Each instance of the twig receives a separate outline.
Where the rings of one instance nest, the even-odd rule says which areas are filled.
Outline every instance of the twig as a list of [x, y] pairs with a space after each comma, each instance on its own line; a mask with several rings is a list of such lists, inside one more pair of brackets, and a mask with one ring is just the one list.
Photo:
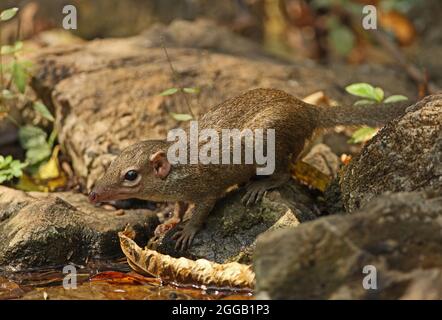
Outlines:
[[18, 128], [20, 128], [20, 126], [18, 122], [11, 116], [8, 114], [7, 113], [6, 118], [12, 122], [10, 123], [12, 123]]
[[181, 85], [180, 87], [179, 75], [174, 68], [164, 42], [164, 41], [163, 37], [161, 40], [161, 44], [163, 49], [170, 68], [175, 82], [179, 86], [177, 86], [181, 95], [184, 99], [188, 110], [191, 115], [194, 119], [196, 119], [195, 115], [192, 110], [190, 103], [187, 96], [183, 91], [183, 89]]
[[16, 38], [16, 42], [20, 40], [21, 30], [21, 17], [19, 13], [17, 16], [17, 21]]
[[[0, 51], [0, 86], [2, 91], [4, 88], [4, 72], [3, 68], [2, 55]], [[3, 45], [2, 42], [2, 28], [0, 24], [0, 50]]]
[[[21, 18], [19, 14], [17, 17], [17, 25], [15, 42], [16, 44], [19, 40], [20, 41], [21, 23]], [[13, 78], [11, 75], [5, 89], [10, 90], [12, 85], [13, 79]], [[17, 53], [15, 52], [14, 51], [13, 56], [14, 62], [17, 62]]]
[[[407, 61], [406, 57], [402, 53], [395, 43], [393, 43], [383, 30], [378, 29], [371, 32], [371, 33], [378, 43], [386, 49], [399, 64], [403, 67], [410, 78], [420, 87], [428, 81], [426, 78], [424, 73], [417, 67], [411, 63]], [[441, 89], [431, 82], [427, 82], [428, 90], [429, 95], [433, 93], [441, 92]]]

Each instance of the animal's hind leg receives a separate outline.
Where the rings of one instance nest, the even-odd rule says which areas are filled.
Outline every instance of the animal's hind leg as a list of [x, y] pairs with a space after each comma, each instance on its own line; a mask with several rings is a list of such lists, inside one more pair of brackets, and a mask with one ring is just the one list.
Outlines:
[[[302, 151], [303, 144], [299, 144], [299, 140], [291, 136], [286, 137], [276, 136], [277, 139], [275, 149], [275, 170], [272, 175], [255, 180], [250, 181], [245, 187], [246, 188], [246, 192], [241, 201], [246, 205], [251, 205], [260, 201], [268, 190], [275, 189], [290, 180], [291, 176], [289, 170], [289, 166], [292, 157], [297, 155]], [[292, 150], [291, 156], [287, 154], [287, 150]]]
[[288, 170], [288, 162], [287, 165], [278, 166], [275, 172], [270, 176], [255, 180], [250, 181], [245, 187], [246, 188], [246, 192], [242, 198], [243, 204], [249, 206], [262, 200], [262, 199], [268, 190], [274, 189], [282, 185], [289, 180], [291, 176]]
[[276, 173], [266, 178], [259, 180], [255, 180], [251, 181], [245, 186], [246, 192], [242, 199], [243, 204], [248, 206], [258, 202], [262, 200], [267, 191], [276, 188], [280, 186], [286, 182], [290, 179], [290, 174], [287, 172], [284, 173], [282, 172], [277, 174]]

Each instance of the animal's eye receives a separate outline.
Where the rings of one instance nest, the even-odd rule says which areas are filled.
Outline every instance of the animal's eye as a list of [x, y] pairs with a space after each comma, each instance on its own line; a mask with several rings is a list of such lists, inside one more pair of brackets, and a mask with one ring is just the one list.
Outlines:
[[129, 181], [133, 181], [138, 178], [138, 174], [135, 170], [131, 170], [126, 173], [124, 178]]

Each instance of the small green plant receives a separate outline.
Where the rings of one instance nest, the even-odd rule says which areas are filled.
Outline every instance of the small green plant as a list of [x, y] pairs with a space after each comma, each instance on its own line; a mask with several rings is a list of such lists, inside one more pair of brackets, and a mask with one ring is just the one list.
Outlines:
[[363, 99], [356, 101], [355, 105], [367, 104], [380, 103], [382, 102], [387, 103], [391, 103], [401, 101], [408, 100], [408, 98], [402, 95], [394, 95], [390, 96], [384, 100], [384, 90], [379, 87], [375, 87], [367, 83], [357, 83], [349, 85], [345, 88], [347, 92], [355, 96], [363, 98]]
[[[56, 132], [54, 129], [48, 137], [46, 132], [38, 127], [30, 125], [21, 126], [9, 113], [11, 104], [21, 99], [26, 101], [27, 99], [25, 95], [31, 72], [32, 64], [30, 61], [20, 59], [19, 54], [23, 49], [23, 43], [17, 39], [14, 44], [4, 46], [1, 42], [1, 34], [2, 22], [11, 20], [18, 13], [18, 8], [11, 8], [0, 12], [0, 117], [5, 117], [17, 126], [19, 130], [19, 140], [21, 145], [26, 151], [26, 157], [25, 164], [13, 159], [9, 156], [3, 159], [4, 163], [4, 168], [0, 166], [0, 183], [10, 180], [15, 177], [19, 178], [23, 174], [22, 170], [26, 167], [26, 171], [32, 174], [36, 173], [41, 165], [45, 163], [50, 159], [56, 138]], [[39, 101], [33, 101], [33, 109], [44, 118], [51, 122], [54, 122], [54, 117], [45, 105]]]
[[12, 180], [12, 179], [21, 177], [23, 173], [22, 170], [28, 165], [25, 163], [23, 163], [18, 160], [14, 160], [12, 156], [8, 156], [4, 157], [0, 155], [0, 184]]
[[[346, 91], [352, 95], [362, 98], [354, 103], [354, 105], [366, 105], [376, 103], [391, 103], [408, 100], [407, 96], [399, 95], [393, 95], [388, 97], [384, 99], [384, 90], [379, 87], [375, 87], [370, 84], [366, 83], [355, 83], [345, 87]], [[369, 140], [377, 133], [377, 129], [372, 127], [364, 126], [354, 132], [349, 142], [354, 144], [359, 143], [365, 142]]]
[[45, 163], [51, 156], [55, 141], [56, 135], [55, 131], [52, 131], [51, 135], [48, 137], [46, 132], [40, 128], [31, 125], [27, 125], [20, 128], [19, 133], [19, 138], [21, 146], [26, 150], [26, 161], [29, 165], [28, 169], [31, 173], [35, 173], [41, 165]]
[[177, 88], [173, 87], [175, 88], [170, 88], [159, 94], [162, 96], [167, 96], [175, 94], [181, 91], [185, 93], [192, 94], [200, 93], [198, 88], [193, 88], [189, 87], [185, 88]]
[[[169, 112], [169, 114], [174, 120], [179, 121], [189, 121], [196, 118], [193, 112], [189, 101], [186, 94], [196, 94], [200, 91], [198, 88], [186, 87], [174, 87], [165, 90], [159, 94], [162, 96], [169, 96], [178, 93], [182, 95], [186, 104], [187, 108], [189, 112], [188, 114]], [[179, 75], [174, 68], [171, 60], [167, 50], [164, 44], [164, 39], [162, 39], [162, 47], [170, 68], [172, 74], [174, 79], [175, 83], [179, 83], [180, 78]]]
[[[32, 65], [28, 60], [19, 60], [18, 55], [23, 49], [23, 43], [17, 39], [15, 43], [11, 45], [3, 45], [0, 41], [0, 83], [1, 87], [0, 96], [1, 99], [12, 99], [16, 97], [17, 93], [14, 93], [11, 89], [12, 85], [14, 85], [18, 92], [18, 94], [24, 94]], [[0, 35], [2, 26], [1, 22], [5, 22], [11, 20], [18, 13], [18, 8], [11, 8], [0, 12]], [[12, 61], [7, 63], [2, 62], [5, 56], [12, 56]], [[5, 73], [9, 73], [9, 81], [6, 83]]]
[[[180, 92], [187, 94], [195, 94], [199, 93], [199, 89], [197, 88], [186, 87], [184, 88], [178, 88], [175, 87], [167, 89], [160, 93], [160, 96], [170, 96]], [[179, 113], [169, 112], [169, 114], [174, 120], [179, 121], [189, 121], [193, 119], [194, 118], [192, 114]]]

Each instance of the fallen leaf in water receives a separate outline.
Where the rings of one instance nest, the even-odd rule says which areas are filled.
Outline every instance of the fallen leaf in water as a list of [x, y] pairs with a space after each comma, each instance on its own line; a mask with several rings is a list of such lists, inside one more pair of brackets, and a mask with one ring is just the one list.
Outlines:
[[141, 249], [129, 236], [133, 236], [133, 230], [128, 228], [123, 232], [119, 232], [120, 244], [130, 266], [134, 271], [143, 275], [150, 275], [168, 282], [175, 283], [182, 285], [198, 285], [213, 288], [250, 290], [254, 287], [255, 276], [250, 266], [241, 264], [236, 262], [221, 264], [215, 263], [205, 259], [192, 260], [182, 257], [177, 259], [167, 255], [162, 254], [150, 249]]
[[9, 299], [13, 299], [18, 298], [24, 295], [26, 293], [25, 292], [19, 285], [12, 281], [2, 277], [0, 277], [0, 300]]
[[90, 281], [104, 281], [116, 284], [125, 284], [140, 285], [148, 283], [152, 284], [156, 284], [161, 285], [161, 281], [158, 279], [145, 277], [137, 274], [133, 274], [111, 271], [105, 271], [107, 272], [102, 272], [92, 277]]

